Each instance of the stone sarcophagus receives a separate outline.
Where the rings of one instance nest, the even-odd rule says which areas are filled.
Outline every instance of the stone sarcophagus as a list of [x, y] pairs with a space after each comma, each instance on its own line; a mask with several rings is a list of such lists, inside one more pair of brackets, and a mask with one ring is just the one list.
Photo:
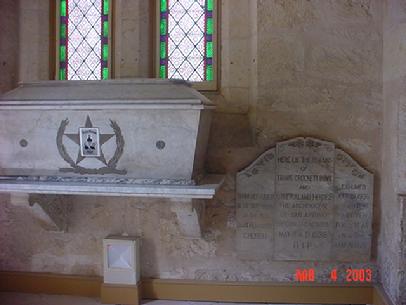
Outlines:
[[2, 96], [0, 100], [0, 191], [32, 193], [118, 195], [201, 198], [212, 198], [220, 179], [204, 176], [203, 167], [210, 125], [210, 112], [214, 107], [213, 103], [185, 83], [162, 80], [112, 80], [108, 81], [50, 81], [24, 84]]

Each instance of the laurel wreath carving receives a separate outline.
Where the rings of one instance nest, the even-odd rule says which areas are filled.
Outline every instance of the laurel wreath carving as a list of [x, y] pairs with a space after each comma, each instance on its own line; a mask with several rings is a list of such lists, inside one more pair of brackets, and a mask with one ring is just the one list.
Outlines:
[[60, 172], [72, 172], [82, 174], [100, 174], [102, 175], [112, 173], [117, 174], [124, 175], [128, 172], [125, 170], [120, 170], [116, 169], [117, 164], [123, 153], [124, 149], [125, 142], [121, 132], [121, 129], [115, 121], [110, 120], [110, 125], [115, 133], [116, 141], [116, 148], [115, 152], [113, 156], [108, 162], [106, 167], [94, 168], [86, 168], [79, 165], [74, 162], [74, 161], [69, 155], [63, 143], [63, 136], [65, 132], [66, 127], [69, 123], [69, 120], [67, 118], [64, 120], [62, 120], [59, 128], [57, 133], [56, 142], [59, 153], [66, 163], [67, 162], [72, 168], [60, 168]]
[[57, 147], [59, 152], [62, 157], [67, 163], [74, 168], [77, 167], [77, 166], [73, 160], [69, 155], [64, 145], [62, 140], [66, 127], [69, 123], [69, 119], [68, 121], [67, 117], [64, 121], [63, 119], [58, 130], [56, 142], [57, 142]]
[[110, 168], [116, 168], [117, 164], [123, 153], [124, 147], [125, 142], [121, 132], [121, 130], [117, 123], [114, 121], [110, 120], [110, 125], [112, 128], [116, 136], [116, 149], [115, 153], [111, 159], [109, 161], [107, 165]]

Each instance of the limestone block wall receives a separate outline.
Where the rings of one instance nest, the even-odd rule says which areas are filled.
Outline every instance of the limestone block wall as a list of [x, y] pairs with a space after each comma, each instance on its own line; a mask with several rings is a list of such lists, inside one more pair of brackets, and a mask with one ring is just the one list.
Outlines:
[[253, 68], [254, 62], [252, 61], [253, 51], [252, 41], [256, 41], [252, 35], [252, 23], [256, 22], [253, 18], [252, 13], [256, 11], [256, 7], [253, 6], [253, 1], [244, 1], [238, 0], [236, 1], [221, 1], [220, 11], [221, 16], [220, 21], [221, 22], [220, 29], [221, 44], [219, 47], [221, 63], [220, 72], [220, 83], [219, 94], [211, 95], [213, 100], [218, 100], [218, 112], [248, 113], [251, 99], [250, 96], [251, 82], [254, 75]]
[[15, 87], [18, 79], [18, 40], [19, 30], [18, 21], [19, 19], [18, 2], [11, 0], [0, 1], [0, 27], [1, 31], [0, 40], [0, 94], [9, 90]]
[[[398, 129], [397, 113], [403, 99], [403, 71], [400, 67], [403, 60], [404, 17], [400, 16], [396, 31], [383, 29], [384, 18], [391, 18], [381, 0], [354, 0], [350, 1], [300, 0], [221, 0], [220, 85], [217, 92], [204, 93], [218, 105], [213, 120], [206, 166], [209, 172], [225, 174], [226, 180], [217, 197], [207, 202], [202, 238], [188, 239], [181, 234], [174, 210], [175, 201], [158, 199], [71, 196], [73, 207], [69, 220], [68, 233], [55, 233], [44, 231], [23, 208], [13, 206], [7, 196], [0, 196], [0, 242], [7, 250], [0, 252], [0, 270], [40, 271], [73, 274], [102, 274], [101, 240], [105, 235], [126, 233], [143, 237], [141, 261], [143, 277], [196, 279], [293, 281], [296, 268], [315, 268], [319, 281], [327, 281], [331, 267], [346, 268], [372, 267], [375, 271], [374, 281], [380, 281], [375, 262], [379, 259], [380, 266], [389, 268], [384, 275], [385, 286], [394, 298], [400, 294], [398, 273], [393, 269], [402, 265], [396, 258], [397, 241], [392, 237], [400, 232], [396, 226], [400, 224], [399, 201], [395, 187], [397, 176], [397, 136], [392, 136]], [[248, 165], [259, 155], [278, 141], [296, 136], [311, 136], [334, 142], [375, 175], [373, 256], [370, 265], [357, 262], [349, 264], [323, 263], [277, 262], [266, 260], [243, 260], [237, 257], [235, 249], [235, 173]], [[151, 77], [150, 1], [117, 0], [115, 43], [115, 73], [117, 77]], [[21, 80], [47, 79], [49, 52], [38, 42], [47, 40], [48, 17], [44, 18], [48, 1], [38, 0], [35, 7], [23, 6], [24, 0], [20, 0], [20, 11], [26, 18], [20, 18], [19, 72]]]
[[152, 37], [151, 36], [150, 12], [153, 8], [151, 1], [135, 0], [116, 0], [113, 8], [114, 12], [114, 52], [114, 69], [113, 74], [118, 78], [130, 78], [136, 75], [139, 77], [148, 77], [152, 70], [150, 64], [153, 54], [150, 50]]
[[[380, 158], [382, 113], [381, 104], [382, 94], [381, 90], [382, 30], [382, 1], [255, 1], [255, 15], [256, 35], [250, 36], [257, 61], [251, 76], [252, 89], [255, 94], [249, 105], [249, 121], [245, 122], [242, 116], [238, 116], [229, 109], [227, 115], [218, 113], [223, 119], [214, 122], [209, 151], [210, 158], [208, 164], [211, 171], [224, 171], [228, 172], [226, 184], [217, 200], [219, 204], [231, 208], [224, 217], [234, 221], [234, 208], [235, 200], [233, 193], [235, 187], [234, 172], [249, 164], [260, 152], [274, 145], [275, 141], [301, 135], [310, 135], [334, 141], [375, 174], [375, 199], [374, 231], [378, 229], [379, 213]], [[255, 137], [256, 145], [250, 145], [249, 135], [241, 131], [241, 126], [249, 123]], [[325, 279], [331, 264], [317, 264], [319, 273]], [[373, 243], [373, 258], [377, 256], [377, 241], [375, 235]], [[293, 264], [285, 264], [285, 270], [291, 270]], [[304, 267], [312, 264], [296, 264]], [[272, 262], [266, 262], [274, 266], [279, 265]], [[221, 208], [213, 208], [217, 213]], [[289, 276], [285, 271], [285, 279]]]
[[34, 1], [26, 0], [14, 1], [19, 4], [19, 16], [18, 20], [19, 24], [19, 34], [18, 38], [19, 44], [18, 58], [19, 64], [19, 76], [18, 81], [22, 82], [26, 81], [43, 80], [49, 79], [49, 67], [50, 63], [49, 52], [49, 0], [38, 0]]
[[402, 242], [404, 247], [404, 231], [402, 234], [402, 224], [406, 221], [404, 210], [406, 189], [405, 178], [406, 160], [404, 156], [404, 150], [406, 146], [406, 120], [405, 81], [406, 69], [404, 65], [405, 55], [403, 50], [406, 44], [406, 37], [405, 33], [406, 27], [406, 6], [403, 1], [394, 0], [385, 2], [384, 11], [383, 34], [383, 113], [384, 117], [382, 155], [382, 174], [385, 178], [382, 184], [381, 204], [381, 214], [379, 238], [379, 264], [381, 268], [382, 283], [395, 302], [405, 302], [406, 288], [404, 280], [404, 275], [406, 271], [406, 262], [402, 256]]
[[373, 171], [379, 169], [380, 134], [382, 121], [381, 108], [381, 95], [382, 21], [382, 10], [381, 1], [258, 1], [258, 93], [256, 125], [259, 145], [268, 146], [278, 139], [305, 133], [333, 140]]
[[258, 89], [256, 107], [255, 130], [257, 134], [257, 146], [262, 147], [270, 146], [277, 140], [300, 135], [311, 135], [333, 141], [368, 169], [375, 174], [373, 258], [377, 258], [377, 233], [379, 229], [381, 164], [382, 100], [382, 1], [258, 1], [257, 11], [258, 37]]

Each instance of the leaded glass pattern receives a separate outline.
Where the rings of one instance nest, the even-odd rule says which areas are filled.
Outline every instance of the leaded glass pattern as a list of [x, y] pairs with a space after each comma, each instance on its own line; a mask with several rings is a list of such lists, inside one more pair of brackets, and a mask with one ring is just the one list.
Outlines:
[[109, 0], [60, 0], [60, 27], [59, 66], [59, 79], [64, 80], [99, 80], [108, 78], [108, 58], [109, 53], [108, 36], [109, 26], [108, 22], [109, 4]]
[[213, 15], [213, 0], [160, 0], [160, 36], [159, 49], [160, 53], [159, 72], [161, 78], [167, 78], [182, 79], [194, 82], [209, 81], [213, 80], [213, 32], [214, 28]]

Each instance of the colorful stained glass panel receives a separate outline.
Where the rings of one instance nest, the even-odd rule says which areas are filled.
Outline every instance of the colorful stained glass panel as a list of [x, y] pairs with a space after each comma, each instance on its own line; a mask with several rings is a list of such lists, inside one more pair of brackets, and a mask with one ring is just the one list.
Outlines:
[[214, 28], [213, 21], [213, 0], [160, 0], [160, 77], [182, 79], [195, 82], [205, 81], [209, 81], [213, 79], [213, 44], [212, 37]]
[[107, 65], [108, 55], [108, 35], [109, 27], [108, 20], [109, 0], [60, 0], [60, 59], [59, 78], [71, 80], [96, 80], [108, 78], [108, 69]]

